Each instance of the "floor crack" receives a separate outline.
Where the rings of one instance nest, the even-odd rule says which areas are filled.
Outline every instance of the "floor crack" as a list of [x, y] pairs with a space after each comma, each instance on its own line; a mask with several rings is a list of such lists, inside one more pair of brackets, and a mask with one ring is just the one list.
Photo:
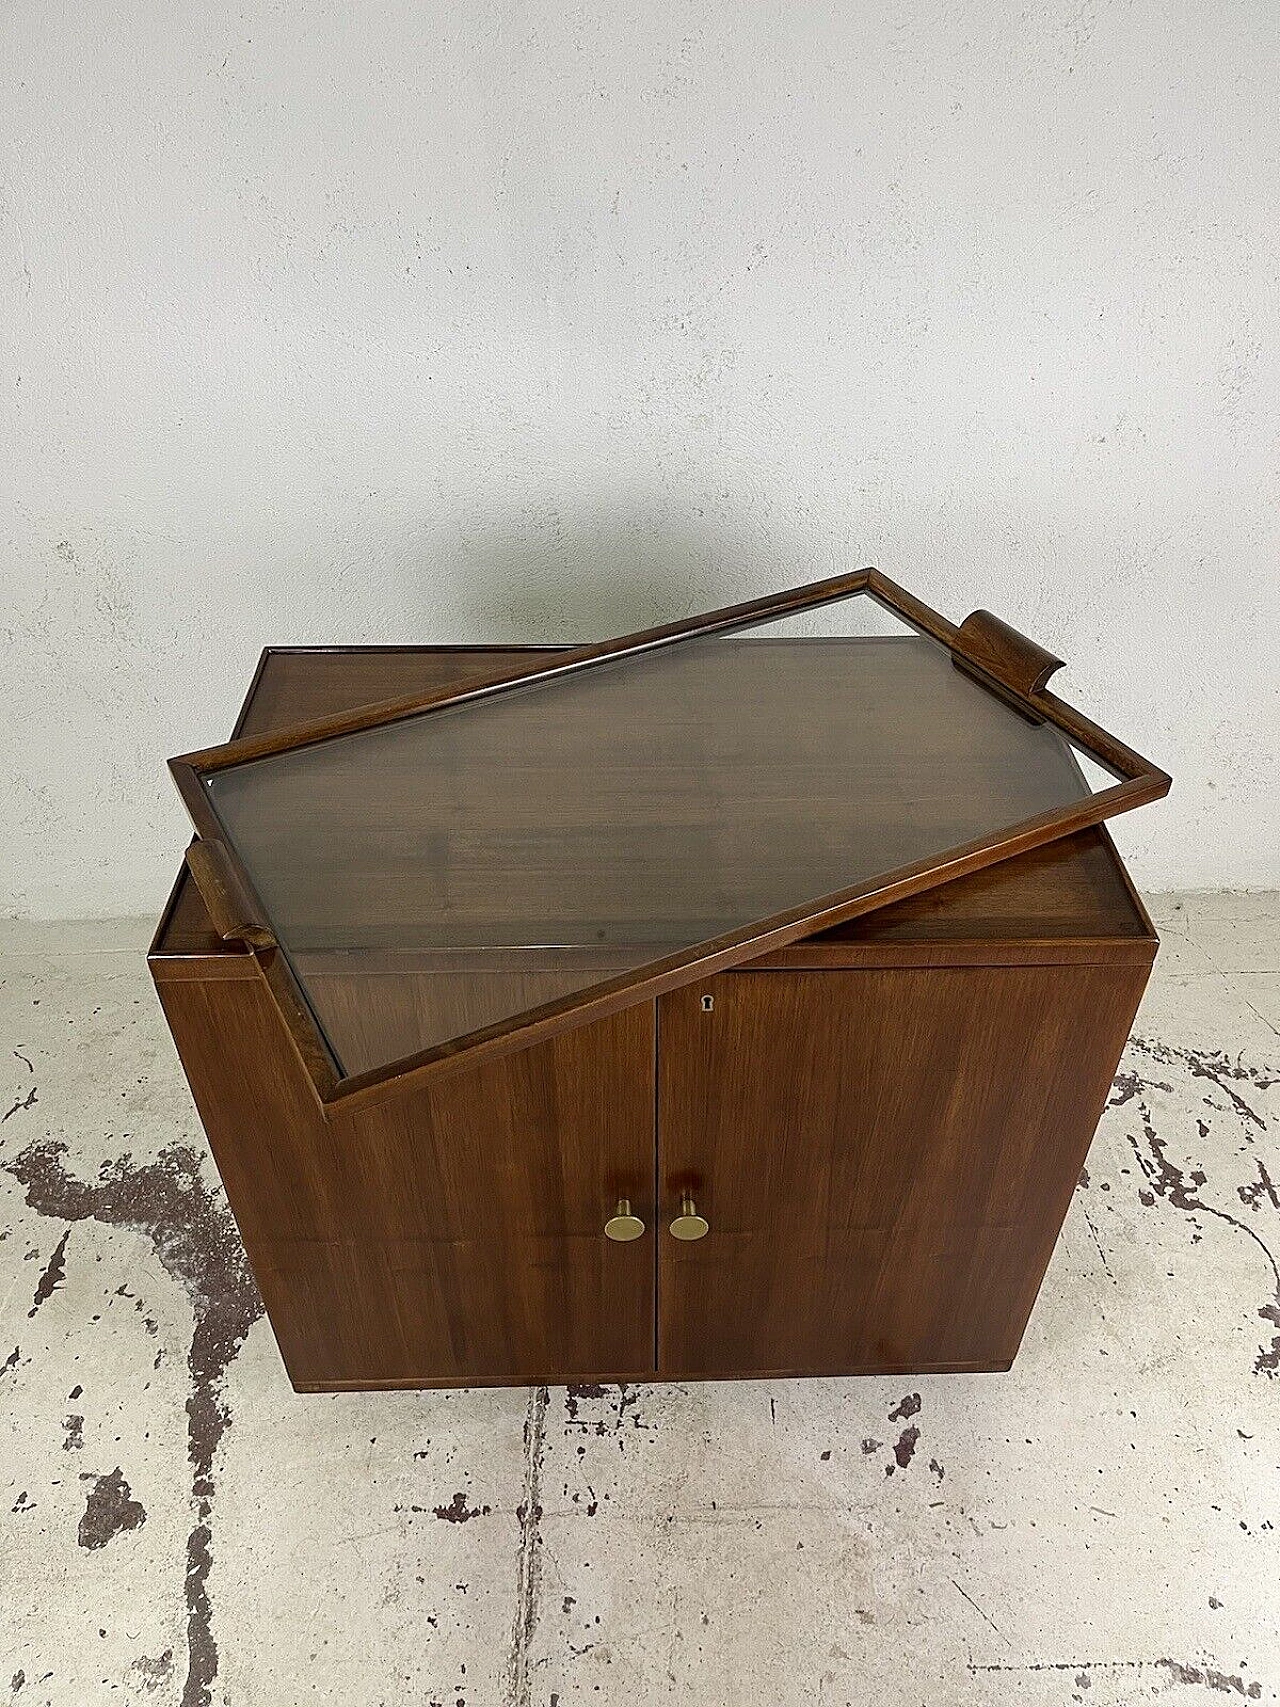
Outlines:
[[531, 1696], [530, 1648], [539, 1613], [543, 1546], [541, 1489], [546, 1440], [546, 1415], [550, 1390], [544, 1385], [532, 1389], [523, 1432], [525, 1462], [523, 1495], [517, 1510], [519, 1541], [515, 1612], [513, 1621], [511, 1651], [506, 1670], [503, 1707], [529, 1707]]

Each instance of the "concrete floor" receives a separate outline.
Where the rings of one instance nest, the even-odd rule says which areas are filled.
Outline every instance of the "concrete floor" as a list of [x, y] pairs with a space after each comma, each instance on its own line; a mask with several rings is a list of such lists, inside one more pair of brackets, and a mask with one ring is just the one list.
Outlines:
[[0, 1703], [351, 1704], [536, 1707], [647, 1702], [1088, 1707], [1214, 1694], [1272, 1701], [1280, 1688], [1280, 896], [1157, 898], [1165, 946], [1015, 1370], [1003, 1376], [300, 1397], [286, 1383], [141, 961], [138, 926], [0, 926]]

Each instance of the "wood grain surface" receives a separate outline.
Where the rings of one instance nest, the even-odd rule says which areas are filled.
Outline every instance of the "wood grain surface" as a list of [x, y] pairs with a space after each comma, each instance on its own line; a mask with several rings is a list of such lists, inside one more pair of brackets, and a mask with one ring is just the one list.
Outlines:
[[[162, 982], [162, 1002], [292, 1382], [311, 1387], [446, 1384], [473, 1381], [511, 1383], [612, 1371], [619, 1378], [652, 1374], [654, 1366], [653, 1195], [655, 1066], [653, 1005], [644, 1005], [478, 1070], [357, 1115], [324, 1117], [263, 982], [252, 976]], [[601, 1232], [619, 1196], [627, 1196], [651, 1232], [630, 1245], [612, 1244]]]
[[[1005, 1367], [1014, 1355], [1156, 947], [1153, 930], [1103, 829], [1090, 829], [776, 951], [771, 956], [435, 1083], [407, 1085], [370, 1107], [322, 1109], [266, 980], [268, 961], [221, 940], [185, 876], [158, 932], [150, 963], [292, 1381], [300, 1390]], [[512, 957], [503, 950], [423, 951], [416, 963], [378, 951], [319, 952], [311, 977], [331, 980], [329, 1011], [349, 1053], [398, 1049], [443, 1026], [469, 1024], [484, 1003], [534, 1001], [587, 970], [607, 974], [615, 949], [595, 947]], [[241, 721], [248, 725], [487, 667], [485, 654], [400, 650], [266, 653]], [[680, 1245], [665, 1231], [687, 1187], [712, 1226], [699, 1244]], [[627, 1196], [648, 1230], [634, 1245], [612, 1245], [601, 1230], [618, 1197]]]
[[[948, 1366], [1001, 1367], [1013, 1360], [1147, 978], [1147, 968], [1071, 966], [730, 974], [665, 996], [659, 1005], [659, 1171], [664, 1229], [659, 1241], [659, 1370], [672, 1378], [770, 1369], [818, 1374]], [[692, 1191], [711, 1232], [697, 1243], [681, 1243], [664, 1232], [684, 1188]]]

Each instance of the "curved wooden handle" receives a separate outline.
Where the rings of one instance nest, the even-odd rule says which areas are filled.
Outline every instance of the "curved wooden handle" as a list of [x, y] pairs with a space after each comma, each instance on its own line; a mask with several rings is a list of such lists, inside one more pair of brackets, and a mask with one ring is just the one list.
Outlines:
[[965, 618], [957, 631], [969, 660], [1017, 692], [1029, 696], [1041, 691], [1052, 674], [1064, 665], [1062, 661], [989, 611], [978, 609]]
[[279, 945], [254, 896], [220, 841], [201, 839], [188, 846], [185, 858], [215, 929], [225, 941], [241, 940], [254, 949], [271, 949]]

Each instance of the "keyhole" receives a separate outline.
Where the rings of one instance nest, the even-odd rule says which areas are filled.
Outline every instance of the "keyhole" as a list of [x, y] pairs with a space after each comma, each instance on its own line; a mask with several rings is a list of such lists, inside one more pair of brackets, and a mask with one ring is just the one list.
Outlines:
[[711, 1012], [714, 1008], [714, 997], [710, 995], [703, 995], [701, 998], [701, 1008], [703, 1012]]

